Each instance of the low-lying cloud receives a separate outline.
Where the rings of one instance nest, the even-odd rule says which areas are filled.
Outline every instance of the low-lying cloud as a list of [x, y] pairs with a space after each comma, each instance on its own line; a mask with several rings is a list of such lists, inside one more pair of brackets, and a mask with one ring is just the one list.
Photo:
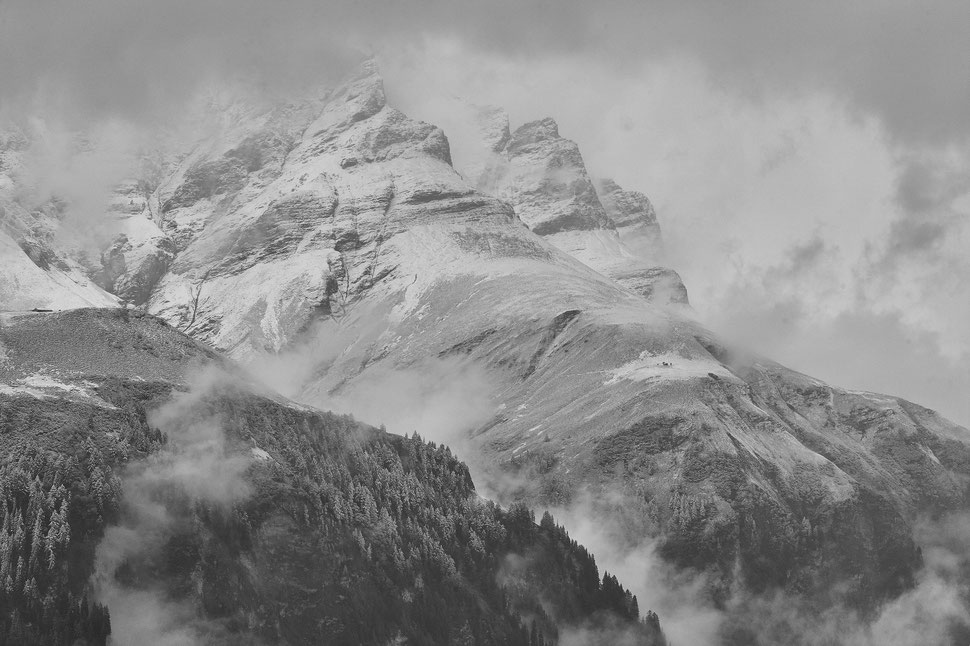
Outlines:
[[[681, 272], [702, 320], [731, 334], [766, 321], [774, 309], [794, 303], [803, 318], [776, 347], [795, 369], [818, 372], [812, 353], [784, 351], [805, 345], [806, 332], [834, 327], [838, 317], [894, 316], [903, 335], [934, 335], [938, 352], [950, 361], [939, 370], [962, 384], [970, 377], [947, 366], [966, 360], [970, 269], [967, 265], [970, 160], [970, 78], [957, 62], [970, 59], [970, 4], [949, 0], [926, 7], [912, 2], [804, 3], [790, 7], [758, 1], [740, 6], [703, 2], [507, 2], [479, 4], [438, 0], [421, 4], [286, 2], [212, 0], [167, 2], [96, 0], [89, 2], [6, 0], [0, 8], [0, 118], [41, 119], [57, 130], [146, 127], [170, 121], [210, 89], [236, 83], [256, 89], [256, 95], [275, 100], [334, 82], [364, 55], [376, 54], [387, 72], [390, 102], [419, 118], [430, 114], [442, 94], [509, 107], [514, 124], [553, 114], [563, 134], [579, 141], [594, 174], [614, 177], [627, 188], [643, 190], [655, 201], [670, 249], [670, 263]], [[49, 155], [36, 167], [55, 193], [67, 194], [79, 207], [77, 234], [93, 231], [105, 187], [122, 178], [115, 154], [65, 163]], [[773, 280], [785, 257], [816, 241], [822, 243], [825, 256], [802, 272]], [[851, 387], [878, 388], [876, 371], [861, 380], [832, 366], [819, 375]], [[965, 424], [970, 423], [965, 407], [948, 395], [928, 402]], [[916, 371], [898, 394], [915, 398], [931, 373]], [[874, 362], [896, 350], [885, 343], [866, 358]], [[753, 288], [742, 308], [733, 307], [739, 288]], [[912, 371], [905, 362], [896, 362], [893, 371]]]
[[228, 507], [247, 498], [251, 490], [243, 477], [250, 461], [247, 455], [229, 453], [220, 418], [203, 415], [199, 405], [227, 376], [214, 368], [199, 373], [189, 380], [190, 390], [173, 396], [170, 401], [149, 414], [149, 425], [166, 433], [168, 446], [143, 460], [130, 465], [123, 476], [122, 523], [107, 529], [96, 553], [94, 583], [97, 596], [110, 610], [112, 625], [112, 640], [120, 644], [156, 644], [176, 646], [190, 646], [207, 643], [204, 636], [210, 629], [189, 600], [173, 598], [160, 582], [140, 577], [131, 583], [120, 576], [125, 567], [160, 560], [165, 546], [175, 533], [192, 521], [169, 502], [183, 498], [194, 504]]
[[[699, 61], [674, 57], [630, 64], [630, 69], [607, 71], [595, 60], [576, 53], [536, 62], [482, 55], [455, 41], [428, 42], [414, 57], [385, 61], [389, 98], [417, 117], [439, 121], [455, 95], [471, 103], [501, 105], [507, 109], [513, 126], [550, 115], [557, 119], [561, 135], [577, 141], [591, 172], [648, 195], [656, 208], [667, 249], [665, 263], [680, 272], [700, 321], [715, 331], [751, 344], [755, 351], [842, 387], [888, 392], [932, 406], [963, 425], [970, 425], [970, 410], [960, 391], [970, 384], [970, 338], [965, 321], [970, 319], [970, 265], [964, 250], [970, 242], [970, 150], [960, 135], [938, 145], [898, 137], [875, 113], [859, 110], [844, 94], [807, 83], [800, 92], [763, 92], [755, 99]], [[430, 85], [418, 87], [408, 82], [417, 69], [429, 71]], [[471, 129], [445, 129], [452, 139], [476, 135]], [[879, 321], [875, 335], [866, 333], [861, 321]], [[453, 146], [459, 167], [464, 145]]]
[[936, 142], [970, 135], [970, 83], [958, 62], [970, 59], [970, 9], [960, 0], [938, 2], [929, 7], [903, 1], [782, 5], [758, 1], [734, 6], [720, 3], [616, 0], [594, 3], [571, 0], [559, 3], [502, 1], [486, 4], [437, 0], [421, 3], [354, 2], [324, 3], [300, 0], [283, 3], [219, 0], [165, 2], [102, 0], [90, 2], [7, 0], [0, 8], [0, 78], [6, 104], [70, 108], [80, 115], [147, 113], [185, 97], [198, 83], [244, 75], [255, 76], [273, 90], [306, 82], [307, 75], [338, 67], [361, 52], [395, 53], [428, 39], [452, 39], [465, 47], [492, 56], [513, 57], [523, 63], [575, 55], [603, 62], [620, 73], [635, 70], [643, 63], [674, 56], [696, 60], [716, 77], [752, 97], [820, 90], [846, 97], [861, 112], [875, 114], [902, 140]]
[[[558, 523], [564, 525], [571, 535], [593, 553], [601, 572], [605, 570], [618, 575], [621, 583], [637, 596], [641, 612], [651, 609], [659, 614], [662, 627], [671, 644], [689, 644], [694, 646], [791, 644], [795, 646], [910, 646], [914, 644], [947, 644], [970, 629], [970, 586], [966, 583], [970, 565], [970, 519], [964, 514], [956, 514], [939, 519], [925, 519], [916, 525], [914, 538], [923, 551], [924, 563], [913, 588], [888, 601], [869, 618], [842, 607], [817, 607], [799, 596], [778, 591], [757, 596], [737, 589], [721, 605], [713, 602], [705, 573], [673, 567], [658, 554], [659, 538], [652, 536], [632, 537], [613, 514], [603, 514], [603, 494], [580, 496], [568, 508], [550, 509]], [[621, 492], [605, 495], [621, 501]]]
[[447, 445], [472, 467], [476, 467], [476, 455], [469, 445], [469, 432], [487, 422], [495, 413], [497, 384], [484, 367], [461, 357], [419, 357], [408, 363], [377, 359], [391, 339], [384, 337], [389, 325], [390, 305], [360, 303], [353, 306], [340, 318], [332, 317], [318, 321], [283, 351], [255, 357], [246, 366], [252, 377], [289, 398], [326, 410], [349, 414], [363, 421], [400, 435], [418, 432], [424, 439]]
[[[601, 574], [606, 571], [618, 576], [621, 584], [636, 595], [641, 614], [651, 610], [659, 615], [662, 629], [672, 645], [688, 644], [699, 646], [714, 646], [719, 644], [719, 632], [725, 614], [716, 607], [709, 597], [707, 580], [701, 573], [678, 570], [664, 560], [656, 551], [659, 545], [657, 537], [644, 535], [632, 540], [628, 529], [624, 528], [615, 515], [604, 514], [602, 501], [610, 494], [593, 496], [588, 492], [574, 500], [568, 507], [549, 509], [557, 523], [563, 525], [572, 537], [589, 550], [594, 556]], [[624, 494], [617, 492], [611, 496], [617, 501], [622, 501]]]

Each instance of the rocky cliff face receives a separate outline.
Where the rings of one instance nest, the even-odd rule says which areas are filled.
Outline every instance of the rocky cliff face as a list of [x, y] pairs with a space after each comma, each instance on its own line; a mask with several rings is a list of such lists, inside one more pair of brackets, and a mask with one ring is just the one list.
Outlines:
[[[169, 237], [180, 251], [167, 274], [159, 281], [148, 304], [150, 310], [238, 357], [284, 348], [307, 325], [318, 318], [340, 317], [365, 293], [379, 293], [389, 284], [405, 279], [396, 273], [395, 252], [386, 244], [401, 234], [447, 219], [452, 227], [512, 222], [514, 215], [507, 206], [474, 192], [451, 167], [447, 139], [438, 128], [411, 120], [385, 103], [381, 79], [367, 66], [359, 77], [333, 93], [302, 125], [286, 137], [267, 134], [262, 123], [274, 124], [274, 116], [260, 117], [220, 145], [183, 161], [168, 184], [163, 210]], [[255, 156], [267, 164], [241, 164], [234, 156], [252, 140], [280, 142], [279, 146]]]
[[504, 500], [569, 507], [584, 491], [595, 493], [592, 514], [630, 543], [655, 535], [667, 560], [710, 576], [712, 597], [723, 602], [733, 590], [786, 591], [829, 607], [846, 602], [865, 611], [909, 586], [922, 562], [912, 531], [919, 514], [967, 509], [970, 432], [899, 398], [837, 389], [758, 357], [741, 356], [670, 303], [686, 302], [686, 291], [674, 273], [650, 261], [662, 240], [647, 198], [590, 178], [575, 144], [560, 137], [554, 121], [544, 119], [511, 131], [501, 111], [485, 110], [478, 130], [484, 143], [461, 175], [452, 166], [448, 142], [441, 129], [413, 120], [387, 105], [377, 71], [367, 65], [358, 76], [315, 103], [246, 113], [226, 133], [201, 143], [168, 174], [148, 203], [162, 205], [151, 221], [173, 257], [161, 277], [130, 257], [150, 258], [132, 238], [118, 250], [114, 283], [143, 285], [149, 311], [244, 363], [269, 352], [291, 356], [291, 396], [315, 404], [359, 391], [393, 373], [411, 376], [438, 362], [474, 367], [487, 374], [494, 414], [462, 440], [462, 454], [473, 457], [490, 489]]
[[659, 264], [663, 256], [662, 238], [653, 207], [643, 194], [623, 190], [610, 179], [595, 181], [589, 176], [578, 145], [560, 136], [557, 123], [550, 117], [523, 125], [509, 133], [507, 114], [496, 108], [476, 110], [478, 141], [464, 146], [472, 150], [467, 168], [461, 168], [480, 190], [511, 202], [520, 218], [533, 232], [542, 236], [551, 244], [642, 296], [660, 304], [687, 304], [687, 291], [676, 272]]
[[514, 201], [519, 216], [531, 230], [540, 235], [550, 235], [563, 232], [614, 228], [598, 198], [592, 182], [587, 173], [577, 145], [573, 142], [559, 136], [557, 123], [549, 118], [522, 125], [514, 131], [500, 152], [508, 159], [505, 166], [498, 164], [488, 169], [489, 177], [479, 183], [483, 188]]

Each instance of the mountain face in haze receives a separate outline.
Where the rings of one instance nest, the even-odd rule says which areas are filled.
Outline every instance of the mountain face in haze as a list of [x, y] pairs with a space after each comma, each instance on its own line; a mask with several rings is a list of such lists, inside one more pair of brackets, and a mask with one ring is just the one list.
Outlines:
[[[58, 235], [68, 206], [63, 200], [53, 199], [36, 190], [35, 179], [25, 176], [25, 157], [31, 142], [30, 134], [16, 128], [0, 129], [0, 309], [30, 309], [36, 307], [116, 307], [119, 303], [118, 298], [99, 287], [91, 277], [98, 265]], [[72, 147], [83, 150], [85, 141], [79, 139]]]
[[519, 218], [534, 232], [556, 247], [653, 302], [687, 304], [687, 291], [677, 273], [656, 263], [663, 254], [662, 238], [655, 212], [647, 197], [641, 193], [626, 191], [610, 179], [593, 180], [589, 176], [579, 149], [575, 143], [560, 136], [556, 122], [549, 118], [525, 124], [511, 133], [507, 115], [498, 108], [480, 108], [475, 111], [479, 140], [473, 143], [468, 166], [461, 169], [479, 190], [511, 202]]
[[[141, 213], [125, 219], [127, 230], [101, 256], [101, 285], [244, 365], [273, 355], [286, 364], [288, 395], [309, 405], [390, 395], [395, 376], [412, 381], [444, 371], [448, 383], [470, 373], [484, 376], [473, 386], [489, 399], [488, 414], [453, 440], [481, 474], [479, 482], [505, 502], [566, 509], [588, 500], [585, 513], [612, 531], [619, 551], [652, 536], [665, 560], [707, 578], [710, 596], [723, 606], [738, 589], [757, 595], [791, 594], [824, 608], [846, 604], [864, 613], [912, 586], [923, 560], [913, 532], [919, 517], [967, 509], [970, 433], [926, 409], [894, 397], [839, 389], [733, 348], [688, 315], [686, 288], [666, 265], [657, 217], [645, 196], [589, 176], [576, 144], [561, 137], [555, 122], [547, 118], [511, 130], [504, 112], [484, 107], [476, 118], [474, 153], [453, 167], [449, 142], [440, 128], [411, 119], [387, 104], [378, 71], [368, 63], [359, 75], [320, 99], [264, 110], [244, 110], [216, 134], [171, 160]], [[741, 631], [733, 643], [755, 643]]]
[[255, 389], [231, 364], [159, 320], [116, 310], [78, 310], [64, 313], [7, 315], [0, 330], [4, 359], [0, 367], [0, 500], [4, 511], [0, 542], [0, 644], [104, 644], [109, 633], [114, 643], [241, 644], [555, 644], [582, 633], [590, 643], [665, 644], [656, 615], [648, 612], [642, 622], [636, 599], [607, 572], [600, 577], [594, 559], [546, 514], [539, 525], [523, 505], [506, 510], [477, 497], [467, 469], [445, 446], [386, 433], [343, 416], [318, 412]]

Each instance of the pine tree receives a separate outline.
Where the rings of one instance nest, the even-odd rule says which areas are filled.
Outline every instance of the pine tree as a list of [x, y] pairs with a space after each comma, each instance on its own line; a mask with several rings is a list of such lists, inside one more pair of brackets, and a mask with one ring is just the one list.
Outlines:
[[38, 566], [40, 557], [44, 544], [42, 526], [42, 514], [38, 511], [32, 533], [30, 555], [28, 565], [28, 570], [32, 572], [36, 571]]

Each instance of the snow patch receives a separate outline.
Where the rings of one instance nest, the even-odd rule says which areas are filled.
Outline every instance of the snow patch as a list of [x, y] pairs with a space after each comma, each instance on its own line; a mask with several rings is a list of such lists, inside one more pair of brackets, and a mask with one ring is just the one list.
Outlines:
[[734, 379], [733, 375], [720, 364], [709, 361], [684, 357], [675, 353], [663, 353], [653, 354], [648, 351], [643, 351], [636, 360], [628, 362], [609, 372], [613, 376], [603, 384], [607, 386], [612, 385], [624, 380], [641, 382], [650, 380], [667, 381], [673, 381], [693, 379], [713, 375], [727, 379]]
[[272, 461], [273, 459], [269, 453], [262, 449], [255, 446], [251, 448], [251, 452], [254, 459], [258, 461]]
[[23, 378], [13, 383], [0, 383], [0, 394], [9, 395], [26, 395], [39, 399], [68, 397], [83, 399], [103, 408], [116, 408], [103, 400], [90, 391], [87, 386], [90, 382], [74, 383], [68, 383], [60, 381], [49, 375], [37, 373]]

